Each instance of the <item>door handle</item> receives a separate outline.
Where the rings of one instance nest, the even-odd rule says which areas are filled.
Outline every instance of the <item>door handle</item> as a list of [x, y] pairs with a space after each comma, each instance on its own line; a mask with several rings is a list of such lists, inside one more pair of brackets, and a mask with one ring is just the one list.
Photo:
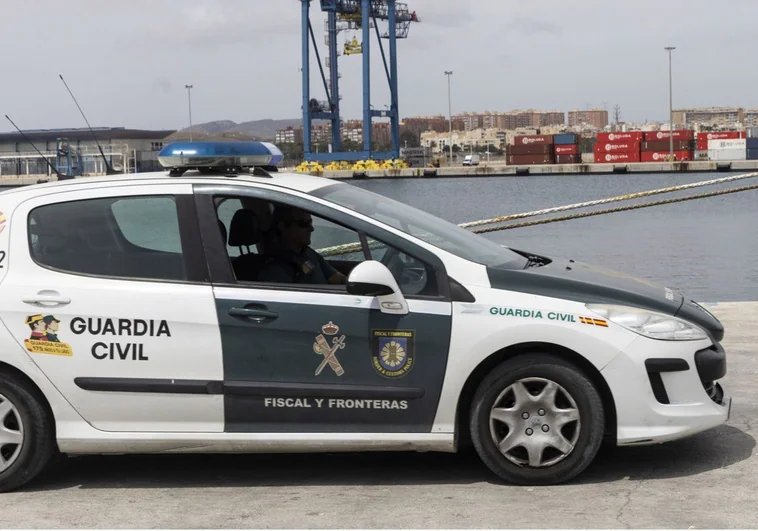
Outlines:
[[41, 292], [34, 295], [22, 298], [22, 302], [29, 304], [40, 305], [66, 305], [70, 303], [71, 299], [67, 297], [64, 297], [54, 292]]
[[230, 316], [252, 320], [256, 322], [261, 322], [278, 318], [278, 313], [264, 309], [256, 308], [231, 308], [228, 312]]

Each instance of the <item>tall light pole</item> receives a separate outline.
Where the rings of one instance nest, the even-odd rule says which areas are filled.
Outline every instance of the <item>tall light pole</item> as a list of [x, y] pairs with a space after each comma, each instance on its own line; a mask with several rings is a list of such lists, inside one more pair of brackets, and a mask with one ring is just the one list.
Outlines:
[[448, 81], [448, 92], [449, 114], [449, 134], [450, 138], [449, 143], [449, 150], [450, 162], [452, 165], [453, 155], [453, 151], [452, 128], [452, 116], [451, 105], [450, 78], [453, 73], [452, 71], [445, 71]]
[[665, 47], [669, 54], [669, 79], [670, 113], [670, 161], [674, 160], [673, 137], [674, 131], [673, 117], [672, 76], [672, 56], [671, 52], [677, 48], [673, 47]]
[[187, 88], [188, 94], [189, 116], [189, 127], [190, 141], [192, 141], [192, 114], [191, 95], [191, 91], [193, 87], [193, 85], [185, 85], [186, 90]]

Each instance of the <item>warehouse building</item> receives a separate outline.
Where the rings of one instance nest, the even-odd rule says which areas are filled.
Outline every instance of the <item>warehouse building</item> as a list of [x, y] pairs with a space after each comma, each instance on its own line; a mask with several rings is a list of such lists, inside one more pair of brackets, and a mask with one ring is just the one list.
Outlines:
[[157, 154], [176, 130], [145, 130], [118, 127], [114, 128], [94, 128], [94, 135], [88, 128], [68, 129], [25, 130], [23, 135], [17, 132], [7, 133], [0, 133], [0, 178], [23, 177], [37, 177], [48, 176], [55, 173], [40, 155], [37, 150], [54, 166], [62, 172], [68, 173], [74, 171], [80, 175], [96, 175], [105, 173], [105, 165], [94, 138], [99, 143], [106, 158], [111, 166], [121, 172], [128, 173], [153, 171], [161, 169], [157, 159]]

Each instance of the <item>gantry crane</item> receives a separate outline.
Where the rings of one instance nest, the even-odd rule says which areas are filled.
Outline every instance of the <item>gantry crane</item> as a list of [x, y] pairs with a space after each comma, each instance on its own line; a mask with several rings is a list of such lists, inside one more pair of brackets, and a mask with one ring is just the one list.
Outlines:
[[[320, 0], [321, 10], [327, 13], [326, 28], [326, 40], [328, 51], [326, 66], [329, 70], [328, 82], [321, 59], [309, 15], [311, 0], [300, 0], [302, 9], [302, 29], [303, 137], [305, 161], [347, 161], [398, 158], [400, 148], [397, 64], [397, 39], [407, 38], [411, 22], [420, 22], [415, 12], [410, 12], [406, 4], [390, 0]], [[337, 44], [338, 33], [346, 30], [357, 30], [362, 32], [362, 42], [346, 42], [344, 49], [346, 55], [363, 54], [363, 150], [356, 152], [342, 152], [341, 130], [338, 58], [341, 54]], [[390, 90], [391, 104], [387, 110], [374, 110], [371, 105], [370, 76], [371, 29], [375, 30]], [[332, 149], [330, 153], [311, 153], [311, 122], [317, 118], [331, 121]], [[375, 117], [390, 118], [391, 152], [372, 152], [372, 124]], [[310, 96], [310, 46], [312, 42], [327, 98], [324, 102]], [[389, 65], [386, 57], [382, 39], [387, 39], [389, 44]], [[378, 21], [387, 21], [387, 30], [380, 34]]]

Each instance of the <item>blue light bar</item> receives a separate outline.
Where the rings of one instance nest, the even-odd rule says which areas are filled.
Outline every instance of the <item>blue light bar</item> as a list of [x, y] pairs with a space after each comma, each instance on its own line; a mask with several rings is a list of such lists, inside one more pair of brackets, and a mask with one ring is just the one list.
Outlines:
[[201, 141], [197, 142], [176, 142], [168, 144], [158, 153], [158, 161], [164, 168], [181, 170], [200, 169], [219, 169], [265, 167], [277, 166], [283, 161], [283, 154], [275, 145], [267, 142], [234, 142], [214, 141], [206, 142]]

